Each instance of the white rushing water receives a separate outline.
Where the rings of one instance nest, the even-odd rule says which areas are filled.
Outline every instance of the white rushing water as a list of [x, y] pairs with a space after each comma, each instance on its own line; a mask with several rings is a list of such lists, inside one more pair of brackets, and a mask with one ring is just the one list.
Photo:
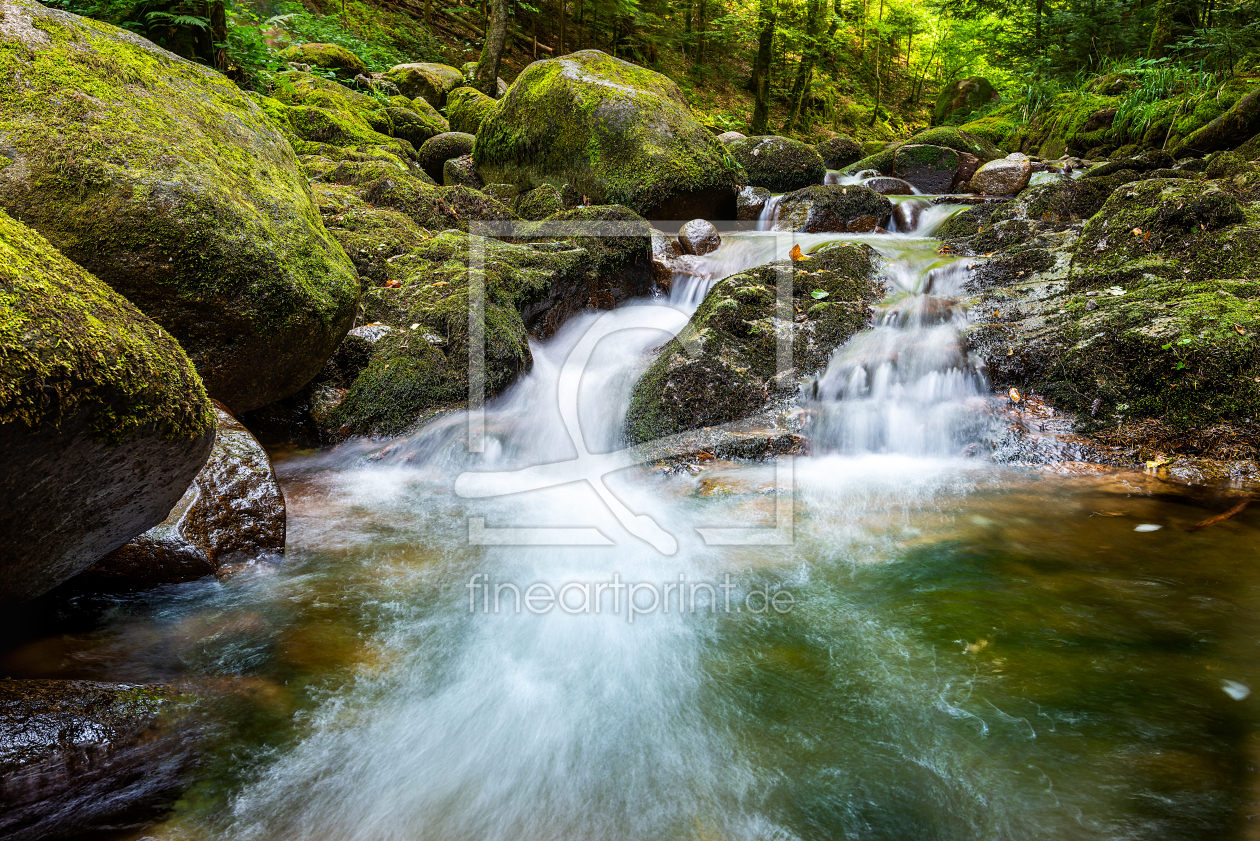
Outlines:
[[[707, 677], [724, 617], [704, 609], [733, 574], [735, 604], [746, 604], [754, 571], [797, 577], [802, 546], [709, 548], [696, 527], [774, 524], [774, 467], [742, 467], [737, 481], [770, 490], [716, 505], [697, 498], [668, 477], [633, 469], [601, 471], [599, 455], [617, 452], [631, 388], [657, 348], [678, 330], [714, 281], [734, 272], [838, 239], [837, 235], [764, 236], [732, 234], [715, 254], [689, 259], [669, 298], [574, 318], [550, 342], [533, 344], [534, 370], [486, 409], [484, 453], [467, 452], [468, 416], [443, 418], [365, 462], [371, 444], [349, 445], [313, 460], [329, 497], [350, 496], [388, 520], [425, 519], [426, 565], [394, 567], [385, 559], [370, 602], [389, 607], [388, 629], [375, 644], [382, 667], [363, 671], [349, 692], [330, 699], [306, 722], [299, 743], [279, 756], [235, 801], [232, 838], [346, 841], [540, 839], [795, 838], [775, 817], [776, 772], [749, 760], [744, 736]], [[853, 454], [838, 474], [834, 459], [816, 458], [796, 472], [797, 490], [822, 511], [850, 511], [854, 524], [875, 509], [915, 505], [967, 478], [954, 466], [922, 457], [957, 456], [983, 388], [982, 373], [958, 345], [964, 314], [953, 306], [966, 268], [934, 253], [928, 235], [953, 209], [926, 205], [913, 232], [846, 236], [881, 249], [891, 290], [874, 327], [851, 340], [812, 385], [816, 447]], [[930, 747], [947, 736], [921, 721], [949, 695], [907, 696], [894, 668], [867, 689], [902, 723], [905, 753], [932, 752], [941, 774], [961, 781], [954, 795], [977, 807], [959, 838], [999, 821], [977, 808], [985, 796], [968, 778], [964, 750]], [[542, 582], [568, 600], [540, 616], [519, 608], [515, 593]], [[650, 610], [665, 583], [711, 583], [698, 591], [701, 611], [687, 611], [680, 587]], [[887, 634], [852, 657], [904, 657], [896, 636]], [[657, 582], [661, 587], [638, 591], [638, 613], [622, 602], [616, 581]], [[826, 553], [848, 544], [870, 547], [870, 531], [855, 527], [852, 536], [831, 532]], [[408, 595], [428, 590], [441, 594], [436, 604]], [[615, 583], [601, 592], [591, 582]]]

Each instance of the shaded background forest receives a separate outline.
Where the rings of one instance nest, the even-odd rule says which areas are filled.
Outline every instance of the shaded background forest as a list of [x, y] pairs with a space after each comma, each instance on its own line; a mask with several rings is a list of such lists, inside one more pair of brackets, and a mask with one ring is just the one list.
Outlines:
[[[1124, 94], [1108, 108], [1113, 148], [1147, 135], [1169, 99], [1216, 98], [1230, 79], [1260, 72], [1260, 0], [536, 0], [509, 2], [510, 26], [501, 74], [510, 81], [529, 61], [593, 47], [664, 73], [679, 84], [702, 121], [714, 131], [751, 131], [754, 107], [752, 75], [761, 33], [769, 36], [769, 113], [764, 131], [817, 140], [842, 132], [863, 141], [894, 140], [930, 123], [937, 93], [957, 80], [981, 75], [991, 82], [1001, 97], [950, 122], [997, 117], [976, 127], [1007, 146], [1015, 128], [1054, 108], [1065, 110], [1065, 95]], [[276, 54], [286, 46], [314, 41], [338, 44], [360, 56], [373, 72], [411, 61], [440, 61], [458, 66], [479, 56], [489, 9], [484, 0], [466, 4], [432, 0], [58, 0], [51, 5], [127, 27], [182, 55], [219, 67], [247, 88], [267, 89], [267, 72], [285, 66]], [[1096, 101], [1084, 109], [1096, 116]]]

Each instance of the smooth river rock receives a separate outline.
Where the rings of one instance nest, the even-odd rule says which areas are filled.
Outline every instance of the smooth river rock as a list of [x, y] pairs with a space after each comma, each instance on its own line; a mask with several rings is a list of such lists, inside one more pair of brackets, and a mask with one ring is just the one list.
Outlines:
[[1021, 191], [1028, 185], [1032, 172], [1032, 165], [1026, 157], [1012, 157], [991, 161], [980, 167], [971, 178], [970, 183], [972, 190], [978, 193], [989, 195], [1013, 195]]
[[215, 407], [218, 423], [216, 440], [205, 465], [163, 522], [124, 544], [70, 582], [71, 586], [92, 591], [132, 590], [194, 580], [211, 575], [224, 577], [260, 559], [278, 559], [284, 553], [286, 526], [285, 501], [265, 451], [250, 432], [219, 404]]
[[707, 254], [717, 249], [721, 243], [720, 235], [714, 225], [706, 220], [698, 219], [689, 222], [682, 226], [678, 236], [678, 243], [683, 253], [697, 255]]

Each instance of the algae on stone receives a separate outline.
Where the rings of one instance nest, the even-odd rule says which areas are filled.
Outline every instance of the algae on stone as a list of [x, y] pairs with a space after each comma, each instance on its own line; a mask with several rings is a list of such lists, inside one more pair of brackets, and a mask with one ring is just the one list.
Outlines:
[[192, 358], [210, 393], [239, 411], [296, 391], [317, 372], [349, 327], [360, 286], [352, 266], [320, 221], [292, 150], [252, 99], [214, 71], [183, 60], [126, 31], [44, 7], [31, 0], [4, 0], [0, 54], [0, 146], [14, 163], [0, 170], [0, 204], [49, 239], [58, 249], [117, 290], [170, 331]]

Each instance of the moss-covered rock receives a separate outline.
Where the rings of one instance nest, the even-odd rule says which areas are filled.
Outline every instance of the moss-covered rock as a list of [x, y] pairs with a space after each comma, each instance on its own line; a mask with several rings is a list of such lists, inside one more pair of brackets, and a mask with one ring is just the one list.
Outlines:
[[1109, 428], [1156, 423], [1161, 429], [1179, 431], [1182, 446], [1214, 452], [1214, 429], [1222, 425], [1253, 431], [1260, 416], [1260, 383], [1255, 382], [1260, 353], [1260, 218], [1255, 205], [1241, 202], [1227, 190], [1228, 182], [1149, 178], [1120, 185], [1082, 229], [1068, 265], [1064, 249], [1052, 268], [1038, 267], [1017, 283], [1032, 282], [1026, 291], [1008, 286], [975, 310], [1003, 314], [978, 327], [973, 340], [985, 351], [995, 383], [1035, 389], [1078, 414], [1085, 430], [1098, 423]]
[[448, 130], [448, 124], [444, 121], [433, 120], [430, 115], [420, 112], [413, 108], [406, 108], [392, 106], [386, 109], [391, 124], [391, 136], [408, 141], [417, 151], [429, 139]]
[[822, 183], [827, 168], [821, 155], [809, 146], [790, 138], [770, 135], [749, 137], [729, 143], [727, 147], [746, 174], [744, 183], [751, 186], [762, 187], [774, 193], [783, 193]]
[[1174, 152], [1174, 158], [1189, 155], [1203, 155], [1213, 151], [1230, 149], [1240, 145], [1260, 131], [1260, 90], [1256, 90], [1239, 99], [1229, 109], [1206, 125], [1187, 136]]
[[495, 100], [472, 87], [462, 87], [454, 89], [448, 96], [446, 110], [451, 130], [475, 135], [484, 119], [494, 107]]
[[507, 221], [515, 218], [513, 212], [505, 205], [475, 188], [464, 186], [430, 187], [410, 178], [390, 178], [380, 179], [367, 185], [361, 195], [372, 205], [400, 210], [421, 227], [433, 231], [452, 229], [467, 230], [471, 221]]
[[814, 146], [815, 150], [822, 158], [827, 169], [838, 170], [864, 157], [861, 145], [846, 135], [841, 135], [824, 141]]
[[337, 186], [316, 184], [315, 194], [327, 228], [342, 246], [366, 284], [382, 286], [392, 281], [402, 282], [402, 275], [392, 259], [412, 250], [431, 235], [404, 212], [394, 209], [370, 204], [358, 196], [356, 191]]
[[[777, 262], [732, 276], [716, 283], [677, 338], [668, 342], [635, 385], [624, 431], [631, 443], [644, 442], [687, 430], [739, 420], [763, 408], [774, 396], [775, 390], [794, 387], [793, 373], [822, 369], [834, 349], [870, 322], [872, 304], [883, 296], [883, 285], [877, 280], [875, 252], [865, 245], [834, 245], [814, 254], [812, 260]], [[776, 318], [778, 282], [783, 279], [792, 282], [792, 320]], [[793, 370], [776, 371], [778, 336], [785, 331], [791, 337]]]
[[543, 184], [533, 189], [520, 195], [516, 203], [516, 212], [523, 220], [540, 220], [564, 210], [564, 203], [561, 191], [551, 184]]
[[5, 6], [5, 37], [0, 46], [0, 145], [11, 164], [0, 169], [0, 204], [44, 235], [63, 253], [102, 279], [171, 332], [188, 352], [211, 394], [238, 411], [296, 391], [317, 372], [350, 325], [360, 286], [351, 264], [320, 222], [292, 149], [253, 101], [218, 73], [180, 59], [121, 29], [46, 8], [30, 0], [14, 0]]
[[445, 161], [443, 167], [443, 185], [448, 187], [464, 186], [481, 191], [485, 185], [475, 169], [471, 155], [465, 155]]
[[1004, 153], [993, 144], [982, 138], [953, 127], [939, 127], [925, 130], [900, 143], [891, 144], [844, 168], [845, 173], [853, 174], [866, 170], [874, 170], [891, 177], [896, 171], [897, 150], [906, 145], [938, 147], [973, 156], [981, 163], [1004, 157]]
[[472, 153], [475, 140], [474, 136], [468, 133], [451, 131], [434, 136], [421, 147], [419, 153], [419, 162], [424, 171], [437, 183], [441, 183], [443, 179], [443, 172], [446, 161]]
[[[252, 95], [275, 126], [288, 136], [296, 151], [305, 154], [313, 153], [312, 143], [357, 150], [379, 147], [400, 160], [415, 158], [415, 147], [407, 138], [424, 132], [423, 127], [435, 122], [414, 109], [401, 105], [408, 100], [397, 96], [397, 104], [388, 104], [333, 81], [296, 70], [271, 75], [271, 96]], [[395, 112], [401, 121], [401, 126], [394, 125]], [[398, 112], [399, 108], [408, 109], [413, 113]]]
[[214, 437], [214, 413], [193, 367], [176, 340], [117, 293], [57, 252], [47, 241], [0, 210], [0, 464], [0, 529], [7, 541], [0, 569], [0, 602], [34, 597], [76, 574], [124, 542], [161, 521], [205, 461]]
[[976, 76], [954, 81], [941, 90], [934, 105], [932, 116], [932, 125], [937, 126], [949, 122], [962, 122], [976, 110], [999, 98], [999, 94], [990, 82], [983, 77]]
[[566, 185], [595, 204], [622, 204], [649, 218], [734, 219], [736, 187], [740, 177], [739, 168], [721, 143], [696, 121], [677, 86], [666, 77], [591, 49], [553, 60], [537, 61], [525, 69], [481, 124], [473, 154], [477, 169], [487, 181], [514, 183], [525, 191], [546, 183], [559, 187]]
[[892, 205], [889, 199], [864, 186], [858, 185], [822, 185], [809, 187], [783, 195], [772, 230], [814, 233], [827, 232], [867, 232], [886, 224], [892, 212]]
[[422, 98], [435, 108], [443, 108], [446, 104], [447, 95], [453, 90], [463, 84], [463, 76], [459, 70], [448, 65], [437, 63], [410, 63], [395, 66], [383, 74], [383, 78], [395, 84], [403, 96], [410, 98]]
[[326, 70], [332, 71], [340, 78], [349, 80], [369, 72], [369, 68], [360, 58], [341, 46], [329, 43], [309, 43], [290, 47], [280, 52], [279, 57], [286, 62], [299, 63]]
[[922, 193], [935, 194], [945, 194], [950, 192], [958, 185], [966, 183], [977, 168], [978, 160], [976, 156], [944, 147], [925, 144], [905, 144], [895, 149], [892, 175], [909, 183]]

